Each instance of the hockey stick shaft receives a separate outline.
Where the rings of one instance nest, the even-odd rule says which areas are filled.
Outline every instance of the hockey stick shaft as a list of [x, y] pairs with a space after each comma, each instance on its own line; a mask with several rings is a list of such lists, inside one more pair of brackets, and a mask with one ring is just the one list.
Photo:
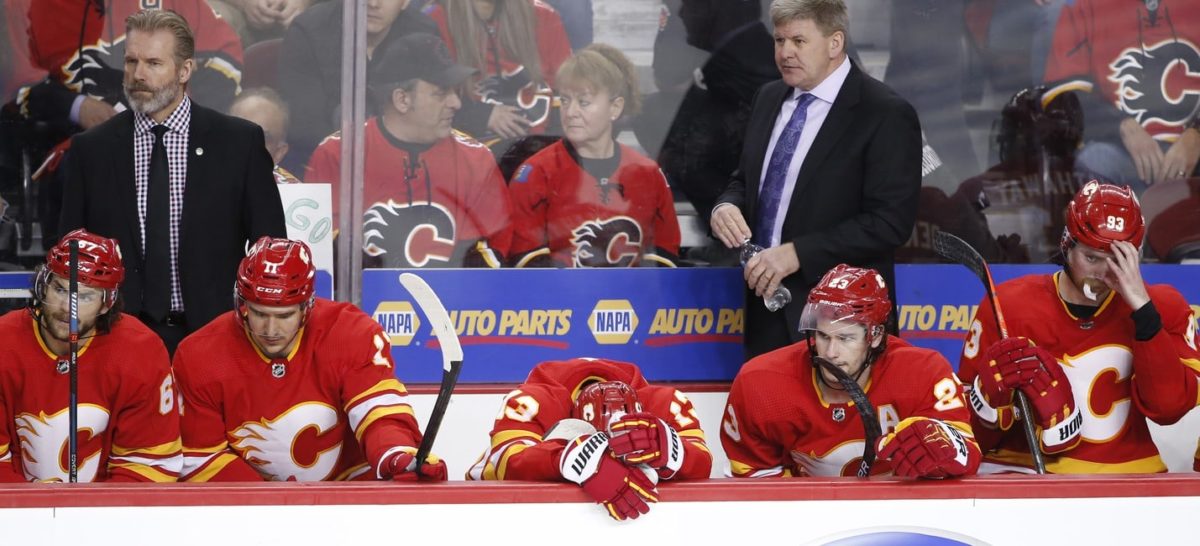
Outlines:
[[77, 367], [79, 332], [78, 301], [78, 240], [70, 240], [69, 245], [69, 282], [68, 287], [69, 309], [69, 359], [68, 363], [69, 393], [68, 410], [69, 414], [68, 463], [69, 483], [76, 483], [78, 479], [78, 371]]
[[875, 408], [857, 382], [835, 364], [820, 356], [816, 356], [812, 359], [823, 369], [835, 377], [857, 407], [859, 415], [863, 425], [865, 445], [861, 463], [857, 473], [858, 477], [865, 478], [870, 476], [871, 469], [876, 459], [876, 443], [882, 432]]
[[441, 386], [415, 458], [415, 470], [418, 476], [422, 475], [422, 466], [430, 453], [446, 412], [461, 370], [463, 359], [463, 352], [456, 332], [447, 312], [440, 299], [428, 284], [418, 276], [410, 273], [402, 273], [399, 281], [412, 295], [430, 323], [441, 350], [443, 361], [443, 372]]
[[[942, 257], [965, 266], [974, 272], [984, 286], [987, 299], [992, 311], [1001, 339], [1006, 339], [1010, 336], [1000, 303], [995, 291], [995, 284], [987, 263], [977, 251], [963, 240], [947, 232], [939, 231], [935, 236], [935, 251]], [[1045, 474], [1045, 463], [1033, 422], [1029, 402], [1024, 393], [1017, 389], [1016, 394], [1017, 401], [1022, 417], [1022, 425], [1034, 464], [1037, 474]]]

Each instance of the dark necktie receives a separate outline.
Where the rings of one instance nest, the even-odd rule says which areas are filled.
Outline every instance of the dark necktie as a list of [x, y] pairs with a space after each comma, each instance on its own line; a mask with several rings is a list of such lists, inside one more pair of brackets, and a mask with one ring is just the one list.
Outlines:
[[807, 107], [815, 99], [813, 95], [806, 93], [800, 96], [796, 107], [778, 139], [772, 152], [758, 196], [758, 211], [753, 236], [754, 242], [765, 247], [770, 246], [772, 229], [778, 214], [786, 181], [788, 167], [795, 152], [807, 117]]
[[170, 187], [168, 159], [163, 135], [170, 129], [164, 125], [156, 125], [150, 130], [154, 133], [155, 139], [150, 160], [145, 221], [145, 262], [143, 304], [143, 312], [152, 319], [159, 322], [165, 319], [170, 309], [171, 293], [170, 254]]

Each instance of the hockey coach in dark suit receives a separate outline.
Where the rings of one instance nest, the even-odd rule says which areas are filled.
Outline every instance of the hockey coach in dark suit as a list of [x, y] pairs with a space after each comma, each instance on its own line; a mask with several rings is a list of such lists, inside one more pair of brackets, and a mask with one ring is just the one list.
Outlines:
[[[727, 247], [736, 248], [749, 238], [766, 249], [748, 262], [743, 272], [747, 285], [745, 345], [748, 358], [801, 340], [797, 325], [809, 291], [832, 266], [843, 262], [880, 271], [890, 289], [894, 284], [894, 251], [910, 237], [916, 217], [921, 175], [921, 130], [915, 109], [885, 85], [864, 73], [846, 54], [848, 17], [844, 0], [775, 0], [769, 10], [774, 27], [775, 61], [783, 79], [763, 85], [754, 101], [738, 170], [712, 211], [711, 230]], [[768, 312], [760, 296], [771, 293], [781, 284], [792, 292], [792, 302], [776, 313]]]
[[281, 202], [261, 127], [194, 104], [186, 94], [188, 80], [195, 70], [194, 39], [186, 21], [173, 11], [144, 10], [127, 18], [123, 84], [131, 109], [84, 133], [75, 136], [66, 161], [66, 184], [60, 226], [64, 233], [79, 227], [119, 240], [127, 275], [121, 289], [127, 312], [136, 315], [162, 337], [170, 352], [185, 335], [232, 308], [232, 291], [236, 269], [249, 243], [264, 235], [286, 236]]

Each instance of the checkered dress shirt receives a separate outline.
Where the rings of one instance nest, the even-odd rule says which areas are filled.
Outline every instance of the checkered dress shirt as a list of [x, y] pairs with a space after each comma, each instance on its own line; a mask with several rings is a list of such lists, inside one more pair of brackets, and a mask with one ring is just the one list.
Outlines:
[[[178, 253], [181, 229], [180, 224], [184, 204], [183, 200], [186, 183], [191, 105], [190, 99], [185, 95], [184, 99], [164, 123], [170, 129], [164, 135], [169, 167], [170, 191], [170, 261], [171, 283], [171, 311], [184, 311], [179, 278]], [[145, 258], [146, 216], [150, 161], [155, 138], [151, 130], [156, 124], [152, 118], [139, 112], [134, 112], [134, 125], [135, 183], [142, 245], [141, 252]]]

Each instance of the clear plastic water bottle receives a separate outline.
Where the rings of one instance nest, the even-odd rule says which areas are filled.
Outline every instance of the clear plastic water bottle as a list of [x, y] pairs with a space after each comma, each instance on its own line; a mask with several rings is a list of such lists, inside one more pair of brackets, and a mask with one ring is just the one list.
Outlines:
[[[772, 294], [763, 297], [764, 304], [769, 311], [774, 312], [782, 308], [792, 301], [792, 296], [789, 290], [781, 284], [780, 284]], [[751, 258], [765, 249], [747, 239], [740, 247], [740, 263], [744, 267]]]

